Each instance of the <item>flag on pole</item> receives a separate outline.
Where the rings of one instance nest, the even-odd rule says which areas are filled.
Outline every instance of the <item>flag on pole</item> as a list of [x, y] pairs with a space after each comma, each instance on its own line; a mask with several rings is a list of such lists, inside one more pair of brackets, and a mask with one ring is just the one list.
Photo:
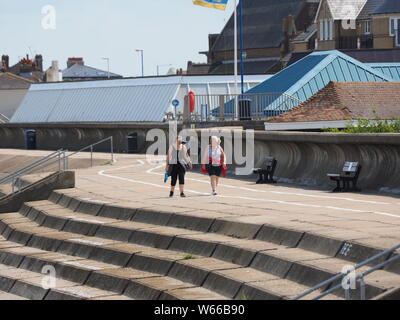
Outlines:
[[225, 10], [228, 2], [228, 0], [193, 0], [193, 4], [211, 8], [219, 9], [220, 10]]

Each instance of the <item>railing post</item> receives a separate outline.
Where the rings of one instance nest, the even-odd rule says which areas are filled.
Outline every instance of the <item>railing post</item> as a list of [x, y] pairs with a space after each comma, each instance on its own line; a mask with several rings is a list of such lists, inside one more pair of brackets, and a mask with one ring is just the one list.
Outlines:
[[114, 162], [114, 155], [113, 140], [113, 136], [111, 136], [110, 141], [111, 145], [110, 150], [111, 148], [111, 164], [115, 163]]
[[360, 299], [362, 300], [366, 300], [366, 287], [365, 282], [363, 277], [361, 277], [360, 280]]
[[58, 155], [58, 170], [60, 173], [61, 169], [61, 152], [59, 152]]
[[221, 121], [225, 120], [225, 99], [224, 95], [220, 95], [219, 98], [220, 114], [219, 116]]
[[93, 146], [92, 144], [90, 148], [91, 152], [91, 167], [93, 167]]

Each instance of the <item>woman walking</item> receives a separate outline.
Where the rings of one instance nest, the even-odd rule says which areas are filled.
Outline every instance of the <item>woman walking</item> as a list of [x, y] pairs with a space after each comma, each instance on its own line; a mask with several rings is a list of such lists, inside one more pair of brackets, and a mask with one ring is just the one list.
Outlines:
[[226, 160], [225, 153], [223, 149], [220, 145], [220, 139], [215, 136], [211, 136], [211, 143], [205, 151], [203, 156], [202, 167], [202, 172], [208, 172], [210, 179], [212, 191], [212, 195], [217, 196], [217, 188], [219, 183], [219, 179], [221, 174], [226, 175]]
[[172, 144], [169, 148], [168, 153], [166, 159], [166, 166], [165, 170], [171, 177], [171, 187], [169, 196], [173, 197], [176, 184], [179, 178], [180, 197], [186, 197], [184, 190], [185, 181], [186, 165], [190, 168], [192, 165], [191, 160], [188, 154], [186, 146], [183, 144], [183, 140], [181, 136], [178, 136], [176, 142]]

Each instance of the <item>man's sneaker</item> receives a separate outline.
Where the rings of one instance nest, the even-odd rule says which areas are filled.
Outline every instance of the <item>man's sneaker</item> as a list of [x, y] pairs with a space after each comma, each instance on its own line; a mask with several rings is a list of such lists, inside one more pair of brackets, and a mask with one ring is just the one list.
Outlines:
[[213, 196], [217, 196], [218, 195], [216, 191], [213, 191], [212, 194]]
[[180, 196], [184, 198], [185, 197], [187, 196], [183, 193], [181, 193]]

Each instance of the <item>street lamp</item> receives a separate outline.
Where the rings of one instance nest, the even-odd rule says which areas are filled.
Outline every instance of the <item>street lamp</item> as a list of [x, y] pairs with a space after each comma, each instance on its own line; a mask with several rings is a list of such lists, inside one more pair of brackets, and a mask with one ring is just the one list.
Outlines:
[[142, 73], [142, 77], [144, 77], [144, 50], [142, 49], [137, 49], [134, 51], [142, 53], [141, 54], [141, 61]]
[[110, 59], [108, 58], [103, 57], [102, 59], [107, 61], [107, 65], [108, 79], [110, 79]]
[[160, 74], [160, 67], [163, 67], [172, 66], [172, 64], [165, 64], [163, 65], [157, 65], [157, 76], [161, 75]]

